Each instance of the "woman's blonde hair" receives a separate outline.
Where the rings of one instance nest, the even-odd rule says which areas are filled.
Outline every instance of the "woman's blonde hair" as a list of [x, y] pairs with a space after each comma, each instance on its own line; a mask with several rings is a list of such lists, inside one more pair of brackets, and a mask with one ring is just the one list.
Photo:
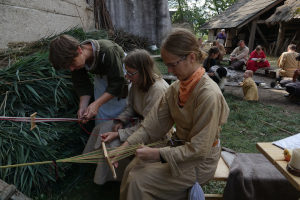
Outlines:
[[139, 83], [139, 90], [144, 92], [148, 92], [150, 88], [154, 83], [157, 79], [161, 78], [160, 72], [159, 71], [156, 66], [154, 61], [150, 56], [150, 55], [146, 50], [140, 49], [136, 49], [128, 53], [128, 55], [124, 58], [123, 59], [124, 64], [129, 67], [138, 70], [140, 75]]
[[181, 57], [189, 55], [190, 53], [194, 53], [196, 58], [197, 62], [203, 61], [204, 57], [201, 52], [199, 44], [197, 39], [195, 35], [190, 31], [186, 29], [182, 28], [175, 28], [171, 30], [170, 34], [166, 37], [161, 46], [161, 50], [163, 49], [174, 55], [176, 55], [179, 57]]

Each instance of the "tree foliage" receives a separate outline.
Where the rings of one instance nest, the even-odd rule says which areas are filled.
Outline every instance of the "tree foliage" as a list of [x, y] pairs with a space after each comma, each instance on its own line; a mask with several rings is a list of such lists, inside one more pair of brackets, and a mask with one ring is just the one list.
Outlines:
[[169, 0], [169, 7], [172, 8], [176, 8], [177, 10], [173, 16], [172, 17], [172, 22], [175, 23], [182, 23], [186, 22], [190, 24], [193, 28], [196, 34], [203, 36], [204, 34], [208, 34], [206, 30], [200, 30], [199, 27], [208, 20], [212, 17], [218, 14], [223, 11], [234, 3], [239, 0], [205, 0], [204, 3], [202, 1], [196, 0]]

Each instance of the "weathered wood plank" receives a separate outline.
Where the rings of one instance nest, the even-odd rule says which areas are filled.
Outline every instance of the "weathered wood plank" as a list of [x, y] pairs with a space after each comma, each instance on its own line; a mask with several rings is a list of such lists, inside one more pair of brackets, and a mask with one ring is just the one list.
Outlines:
[[249, 52], [250, 54], [253, 50], [255, 36], [257, 24], [257, 20], [253, 20], [252, 22], [249, 41], [248, 48], [249, 48]]
[[256, 29], [258, 33], [263, 41], [267, 49], [269, 46], [269, 44], [265, 38], [259, 27], [257, 25]]
[[284, 36], [285, 29], [284, 28], [284, 24], [281, 22], [280, 22], [278, 35], [276, 43], [276, 47], [275, 49], [274, 56], [277, 56], [278, 55], [278, 51], [282, 44], [282, 43]]

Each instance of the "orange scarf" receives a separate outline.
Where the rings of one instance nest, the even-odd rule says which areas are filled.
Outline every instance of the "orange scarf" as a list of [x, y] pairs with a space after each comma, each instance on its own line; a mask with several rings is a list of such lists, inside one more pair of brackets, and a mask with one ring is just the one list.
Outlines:
[[201, 67], [200, 67], [185, 81], [180, 81], [179, 96], [179, 100], [178, 102], [179, 106], [183, 107], [187, 101], [190, 95], [195, 87], [202, 77], [205, 72], [205, 69]]

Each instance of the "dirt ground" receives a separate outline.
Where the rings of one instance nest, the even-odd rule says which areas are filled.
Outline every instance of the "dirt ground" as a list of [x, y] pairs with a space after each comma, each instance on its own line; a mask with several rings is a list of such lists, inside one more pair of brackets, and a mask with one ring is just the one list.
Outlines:
[[[285, 89], [281, 90], [273, 89], [267, 89], [259, 87], [258, 86], [258, 90], [259, 102], [266, 104], [277, 106], [279, 106], [283, 108], [288, 112], [295, 112], [300, 113], [300, 106], [290, 100], [286, 97], [284, 97], [284, 94], [288, 94], [285, 90]], [[225, 92], [230, 93], [239, 98], [242, 100], [244, 96], [243, 94], [242, 87], [237, 86], [230, 86], [226, 85], [225, 88]], [[269, 87], [271, 82], [275, 81], [275, 78], [271, 78], [266, 76], [267, 75], [254, 74], [254, 76], [252, 77], [254, 81], [260, 81], [266, 83]], [[237, 70], [236, 73], [240, 74], [242, 76], [244, 72], [245, 71], [241, 71]]]

